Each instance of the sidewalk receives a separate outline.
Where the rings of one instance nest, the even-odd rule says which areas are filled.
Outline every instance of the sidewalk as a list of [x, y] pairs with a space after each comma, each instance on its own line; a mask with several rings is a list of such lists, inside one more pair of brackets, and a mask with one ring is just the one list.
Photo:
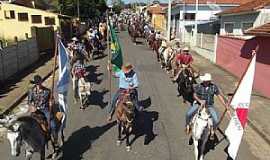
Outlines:
[[[270, 108], [270, 98], [267, 98], [261, 95], [255, 91], [253, 90], [250, 109], [249, 114], [249, 120], [248, 125], [256, 131], [258, 130], [260, 135], [264, 137], [268, 143], [269, 145], [270, 137], [270, 126], [269, 122]], [[201, 73], [205, 73], [208, 72], [212, 74], [213, 80], [221, 89], [224, 95], [228, 94], [229, 93], [233, 93], [237, 86], [239, 79], [228, 72], [224, 70], [218, 66], [212, 63], [208, 60], [193, 52], [194, 62], [194, 66], [199, 69]], [[222, 110], [224, 110], [223, 107]]]
[[30, 86], [30, 80], [32, 80], [34, 75], [39, 74], [42, 78], [48, 75], [52, 70], [54, 62], [53, 58], [42, 57], [33, 67], [28, 69], [23, 72], [25, 73], [20, 73], [20, 75], [15, 75], [10, 81], [5, 83], [3, 89], [1, 86], [0, 93], [0, 113], [1, 113], [6, 110], [9, 106], [13, 104], [15, 100], [22, 96], [29, 88]]

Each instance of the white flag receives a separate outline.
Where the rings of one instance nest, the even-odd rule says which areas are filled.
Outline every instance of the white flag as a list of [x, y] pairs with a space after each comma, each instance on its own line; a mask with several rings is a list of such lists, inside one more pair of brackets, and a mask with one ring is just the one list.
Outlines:
[[256, 56], [255, 54], [251, 60], [251, 61], [245, 74], [242, 79], [236, 92], [233, 97], [230, 106], [235, 110], [230, 121], [225, 133], [229, 141], [228, 153], [229, 155], [232, 159], [236, 159], [238, 150], [240, 145], [244, 130], [248, 117], [248, 113], [249, 109], [253, 83], [254, 79], [256, 60]]

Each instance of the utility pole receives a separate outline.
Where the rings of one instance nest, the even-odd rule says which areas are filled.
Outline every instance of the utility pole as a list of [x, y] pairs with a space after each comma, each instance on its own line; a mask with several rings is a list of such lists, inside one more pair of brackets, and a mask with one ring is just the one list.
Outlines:
[[81, 1], [77, 0], [77, 14], [79, 21], [80, 19], [80, 2]]
[[197, 35], [198, 31], [198, 11], [199, 7], [198, 9], [199, 5], [199, 0], [196, 0], [196, 7], [195, 22], [194, 34], [195, 40], [194, 41], [196, 46], [197, 44], [197, 37], [198, 33]]
[[169, 0], [168, 5], [168, 13], [167, 20], [168, 18], [167, 25], [167, 39], [169, 42], [171, 37], [170, 34], [171, 30], [170, 32], [171, 28], [171, 0]]

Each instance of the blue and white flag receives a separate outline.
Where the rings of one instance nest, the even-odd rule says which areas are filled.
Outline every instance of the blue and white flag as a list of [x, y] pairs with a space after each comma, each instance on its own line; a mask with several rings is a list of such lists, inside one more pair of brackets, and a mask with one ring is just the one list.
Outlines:
[[57, 85], [57, 89], [59, 94], [64, 94], [68, 91], [70, 78], [70, 72], [69, 61], [68, 52], [65, 47], [61, 41], [62, 40], [59, 40], [58, 45], [58, 50], [59, 54], [58, 58], [59, 64], [59, 79]]
[[59, 54], [58, 58], [59, 70], [59, 79], [57, 84], [58, 98], [59, 105], [60, 109], [64, 114], [62, 119], [62, 123], [63, 125], [61, 127], [65, 128], [66, 124], [67, 114], [68, 107], [67, 102], [67, 95], [69, 87], [70, 77], [70, 70], [69, 61], [68, 52], [63, 44], [59, 38], [58, 45], [58, 50]]

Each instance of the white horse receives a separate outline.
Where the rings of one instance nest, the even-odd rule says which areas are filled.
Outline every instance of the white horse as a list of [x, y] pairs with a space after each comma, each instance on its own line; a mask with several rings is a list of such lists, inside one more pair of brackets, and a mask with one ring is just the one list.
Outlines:
[[165, 67], [167, 71], [169, 70], [171, 57], [172, 57], [174, 52], [173, 51], [171, 47], [167, 47], [163, 52], [161, 52], [162, 61], [163, 65], [162, 63], [162, 68], [164, 68]]
[[88, 98], [91, 94], [92, 88], [92, 84], [90, 82], [86, 82], [84, 77], [81, 77], [78, 81], [78, 89], [79, 97], [81, 105], [82, 110], [83, 109], [87, 107], [87, 104]]
[[[192, 136], [194, 147], [195, 160], [203, 160], [204, 156], [205, 146], [208, 140], [209, 135], [213, 125], [212, 119], [209, 113], [208, 112], [207, 108], [203, 107], [201, 107], [193, 118], [192, 123], [193, 123], [192, 128]], [[199, 142], [201, 142], [200, 144], [199, 146]]]

